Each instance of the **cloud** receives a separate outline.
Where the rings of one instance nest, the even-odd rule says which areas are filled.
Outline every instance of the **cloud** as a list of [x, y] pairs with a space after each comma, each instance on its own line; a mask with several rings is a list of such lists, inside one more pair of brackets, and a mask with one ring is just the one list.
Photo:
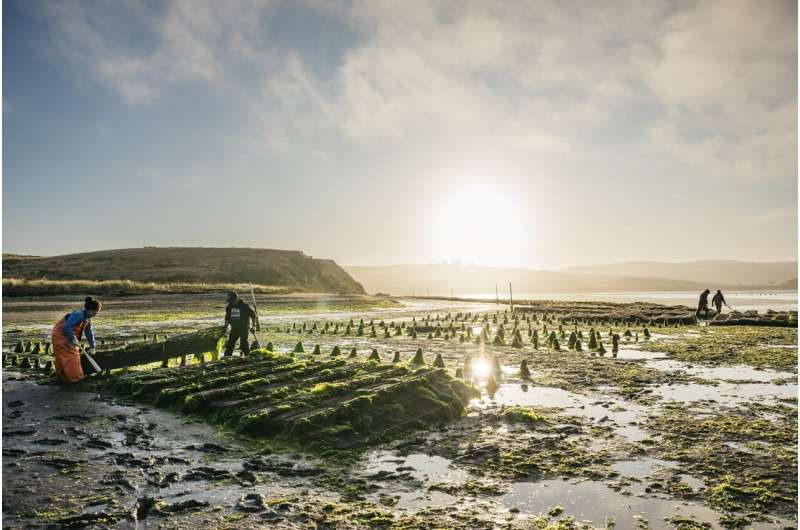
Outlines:
[[477, 149], [550, 167], [561, 176], [581, 178], [587, 173], [613, 175], [619, 165], [634, 157], [643, 169], [654, 159], [675, 171], [671, 178], [707, 177], [720, 181], [792, 185], [797, 170], [797, 63], [796, 6], [790, 2], [759, 3], [735, 0], [671, 2], [459, 2], [452, 0], [424, 3], [355, 1], [351, 3], [302, 3], [307, 8], [355, 29], [359, 37], [334, 63], [329, 73], [315, 72], [303, 34], [295, 34], [294, 49], [278, 51], [263, 23], [275, 13], [269, 2], [250, 1], [174, 0], [151, 9], [144, 4], [64, 2], [47, 4], [64, 51], [131, 105], [157, 104], [161, 96], [187, 82], [222, 90], [248, 110], [259, 138], [274, 150], [336, 156], [345, 140], [355, 146], [384, 152], [387, 145], [438, 152], [473, 152]]
[[649, 130], [651, 141], [664, 147], [663, 152], [708, 175], [730, 180], [772, 181], [795, 177], [797, 165], [797, 63], [796, 4], [789, 2], [772, 2], [766, 5], [747, 1], [695, 2], [691, 7], [677, 12], [667, 19], [664, 30], [657, 39], [658, 59], [644, 69], [645, 81], [661, 105], [664, 117]]
[[255, 46], [263, 40], [259, 33], [259, 19], [270, 9], [267, 2], [243, 0], [224, 4], [210, 0], [173, 0], [152, 8], [143, 3], [130, 2], [92, 3], [73, 1], [46, 3], [46, 14], [56, 26], [56, 45], [75, 62], [82, 65], [100, 82], [117, 91], [127, 103], [134, 105], [153, 103], [166, 91], [184, 82], [199, 82], [226, 87], [236, 67], [244, 61], [252, 62], [259, 49]]

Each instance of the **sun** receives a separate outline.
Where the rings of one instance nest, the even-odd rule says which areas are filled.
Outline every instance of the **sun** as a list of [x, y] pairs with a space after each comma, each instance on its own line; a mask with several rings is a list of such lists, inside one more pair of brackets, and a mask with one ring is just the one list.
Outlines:
[[471, 366], [472, 372], [475, 378], [479, 380], [483, 380], [487, 378], [493, 372], [492, 367], [488, 359], [484, 357], [474, 358], [471, 362]]
[[473, 187], [457, 190], [443, 199], [434, 224], [433, 237], [433, 251], [436, 261], [470, 261], [485, 265], [503, 266], [513, 263], [524, 253], [525, 227], [512, 194], [493, 187]]

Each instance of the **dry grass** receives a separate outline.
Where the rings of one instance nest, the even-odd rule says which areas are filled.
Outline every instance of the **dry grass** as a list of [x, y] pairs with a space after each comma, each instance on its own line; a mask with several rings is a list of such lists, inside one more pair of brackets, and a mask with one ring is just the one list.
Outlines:
[[[34, 280], [11, 278], [4, 278], [2, 282], [4, 296], [12, 297], [17, 296], [39, 296], [73, 294], [98, 295], [164, 294], [217, 292], [235, 290], [241, 292], [249, 292], [249, 284], [221, 283], [192, 283], [174, 282], [170, 283], [150, 282], [140, 282], [129, 280], [48, 280], [44, 279]], [[254, 284], [253, 288], [256, 293], [279, 294], [289, 292], [288, 288]]]

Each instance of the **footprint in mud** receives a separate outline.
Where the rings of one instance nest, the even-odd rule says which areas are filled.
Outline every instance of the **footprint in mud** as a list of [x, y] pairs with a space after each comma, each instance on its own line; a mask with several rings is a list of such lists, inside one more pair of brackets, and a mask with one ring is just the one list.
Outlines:
[[16, 408], [20, 407], [24, 405], [24, 402], [21, 400], [15, 400], [10, 402], [9, 403], [8, 401], [7, 406], [11, 408]]
[[184, 476], [184, 480], [188, 481], [201, 480], [217, 481], [230, 478], [234, 478], [234, 475], [228, 470], [217, 469], [205, 466], [200, 466], [191, 471]]
[[101, 480], [101, 483], [105, 485], [112, 485], [118, 488], [118, 489], [133, 492], [138, 490], [138, 487], [125, 477], [122, 471], [113, 471], [109, 478]]
[[192, 499], [170, 504], [157, 507], [158, 510], [165, 513], [177, 513], [187, 511], [195, 511], [210, 505], [209, 501], [199, 501]]
[[91, 436], [83, 445], [86, 447], [98, 449], [106, 449], [113, 448], [113, 444], [100, 438]]
[[236, 473], [235, 476], [239, 481], [242, 486], [250, 487], [255, 485], [259, 481], [255, 474], [251, 471], [243, 470]]
[[86, 431], [77, 427], [69, 426], [61, 429], [62, 434], [75, 437], [81, 437], [86, 435]]
[[58, 415], [50, 417], [52, 420], [63, 421], [77, 422], [84, 423], [90, 421], [91, 417], [83, 415], [73, 414], [69, 414], [67, 415]]
[[67, 444], [68, 442], [67, 440], [52, 438], [37, 438], [32, 441], [32, 443], [43, 445], [57, 446]]
[[322, 470], [316, 467], [287, 461], [278, 459], [272, 459], [254, 458], [252, 459], [243, 461], [243, 466], [245, 470], [262, 472], [272, 472], [284, 477], [298, 477], [313, 476], [321, 474]]
[[81, 465], [87, 463], [87, 460], [76, 459], [72, 459], [64, 457], [54, 457], [45, 455], [39, 458], [40, 463], [51, 466], [59, 470], [65, 470], [78, 468]]
[[159, 461], [153, 456], [148, 457], [147, 459], [138, 458], [132, 453], [109, 453], [108, 456], [110, 456], [115, 464], [120, 465], [124, 465], [130, 467], [145, 469], [153, 468]]
[[5, 431], [4, 430], [2, 434], [3, 438], [17, 436], [31, 436], [37, 434], [38, 431], [35, 429], [21, 429], [19, 430]]
[[240, 511], [248, 513], [254, 513], [261, 512], [267, 509], [266, 500], [263, 495], [256, 493], [249, 493], [238, 500], [236, 508]]
[[147, 481], [150, 484], [155, 486], [159, 488], [164, 488], [168, 487], [173, 484], [181, 481], [181, 477], [179, 473], [175, 472], [171, 472], [163, 476], [159, 473], [153, 473]]

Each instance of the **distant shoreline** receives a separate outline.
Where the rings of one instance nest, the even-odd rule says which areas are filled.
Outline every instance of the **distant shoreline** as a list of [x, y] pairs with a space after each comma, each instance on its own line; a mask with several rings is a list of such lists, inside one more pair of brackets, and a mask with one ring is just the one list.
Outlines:
[[[622, 291], [616, 292], [556, 293], [522, 293], [513, 295], [514, 304], [523, 304], [529, 301], [562, 301], [585, 302], [630, 303], [641, 302], [654, 303], [667, 306], [679, 305], [689, 307], [695, 307], [700, 293], [691, 291]], [[733, 309], [765, 311], [769, 309], [791, 311], [796, 311], [798, 307], [798, 290], [723, 290], [728, 303]], [[483, 302], [495, 302], [495, 293], [469, 293], [451, 297], [443, 295], [421, 296], [399, 296], [396, 298], [410, 298]], [[509, 305], [509, 294], [506, 292], [499, 295], [500, 305]]]

